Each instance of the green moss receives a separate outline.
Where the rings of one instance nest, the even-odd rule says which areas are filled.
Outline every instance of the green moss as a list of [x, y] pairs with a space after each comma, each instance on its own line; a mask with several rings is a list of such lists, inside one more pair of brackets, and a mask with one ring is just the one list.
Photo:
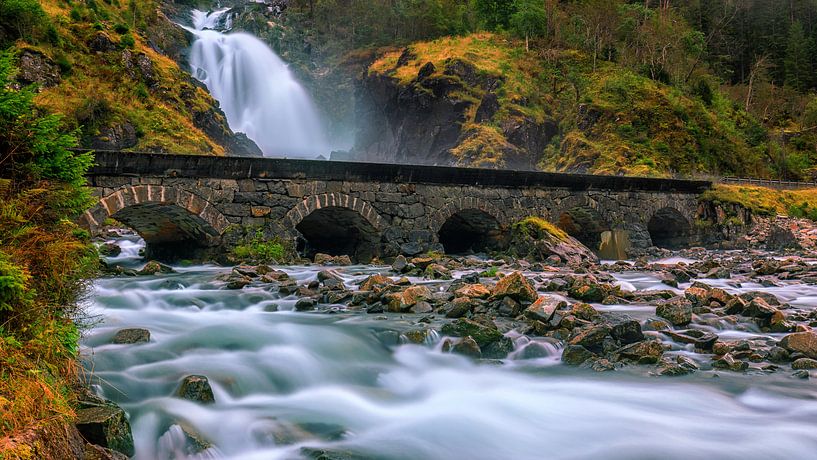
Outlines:
[[241, 243], [233, 247], [231, 251], [232, 257], [238, 261], [258, 263], [283, 263], [294, 258], [294, 249], [279, 238], [269, 238], [265, 237], [264, 233], [259, 229], [249, 236], [245, 237]]
[[514, 224], [513, 223], [512, 229], [514, 232], [518, 232], [525, 236], [531, 237], [535, 239], [540, 239], [549, 235], [563, 241], [568, 239], [569, 237], [564, 231], [546, 220], [539, 217], [529, 216]]
[[735, 205], [747, 209], [756, 215], [765, 216], [785, 215], [798, 218], [806, 218], [817, 221], [817, 189], [791, 190], [778, 190], [761, 187], [728, 185], [717, 185], [716, 187], [703, 193], [700, 198], [703, 202], [710, 202], [717, 205]]

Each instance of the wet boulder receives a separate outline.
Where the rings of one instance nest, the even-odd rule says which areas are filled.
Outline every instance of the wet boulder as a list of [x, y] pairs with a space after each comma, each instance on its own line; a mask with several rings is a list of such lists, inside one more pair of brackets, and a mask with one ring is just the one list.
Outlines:
[[415, 285], [407, 288], [401, 292], [393, 293], [386, 295], [388, 311], [395, 312], [402, 312], [406, 311], [421, 301], [431, 297], [431, 291], [426, 286], [420, 285]]
[[117, 331], [112, 339], [112, 343], [117, 344], [137, 344], [150, 342], [150, 331], [143, 328], [128, 328]]
[[692, 344], [697, 351], [709, 352], [713, 350], [713, 347], [719, 338], [716, 334], [695, 329], [678, 331], [668, 330], [661, 331], [661, 333], [671, 338], [676, 342], [686, 344]]
[[409, 265], [407, 259], [402, 254], [397, 256], [392, 264], [392, 268], [395, 272], [400, 273], [404, 273], [407, 269]]
[[470, 319], [460, 318], [442, 327], [442, 333], [449, 336], [462, 337], [471, 336], [481, 348], [482, 347], [502, 339], [504, 335], [492, 324], [486, 324]]
[[451, 347], [452, 352], [476, 359], [482, 358], [482, 352], [480, 347], [474, 339], [470, 336], [466, 336], [458, 342]]
[[567, 307], [567, 302], [557, 297], [550, 295], [540, 295], [532, 305], [525, 309], [524, 313], [526, 317], [532, 320], [542, 321], [546, 323], [550, 321], [556, 311]]
[[778, 310], [770, 305], [762, 298], [759, 297], [752, 300], [745, 308], [741, 314], [745, 316], [769, 320]]
[[128, 460], [128, 456], [122, 453], [96, 445], [88, 443], [85, 444], [83, 454], [83, 460]]
[[684, 326], [690, 323], [692, 318], [692, 305], [686, 300], [679, 298], [674, 298], [660, 304], [656, 307], [656, 313], [658, 316], [667, 320], [674, 326]]
[[130, 425], [124, 411], [119, 407], [110, 403], [84, 407], [76, 410], [76, 427], [85, 440], [93, 444], [120, 452], [129, 456], [134, 455], [134, 445]]
[[564, 364], [572, 366], [578, 366], [595, 356], [594, 354], [581, 345], [567, 345], [562, 353], [561, 360]]
[[568, 290], [570, 297], [586, 302], [601, 302], [612, 293], [610, 286], [599, 282], [592, 276], [585, 276], [575, 279]]
[[378, 274], [370, 276], [363, 281], [359, 287], [361, 291], [377, 291], [382, 289], [388, 286], [394, 284], [390, 277]]
[[459, 297], [462, 297], [484, 299], [487, 298], [491, 295], [491, 291], [485, 286], [481, 284], [467, 284], [455, 290], [455, 294]]
[[568, 342], [571, 345], [580, 345], [592, 351], [597, 352], [602, 351], [605, 339], [608, 337], [611, 331], [611, 327], [605, 324], [593, 325], [577, 332], [572, 335]]
[[189, 375], [184, 378], [176, 392], [175, 395], [180, 398], [204, 404], [211, 404], [215, 402], [214, 394], [210, 385], [209, 381], [206, 376], [198, 375]]
[[446, 318], [460, 318], [466, 315], [473, 309], [474, 305], [471, 298], [463, 297], [457, 297], [450, 302], [444, 309]]
[[735, 371], [742, 371], [748, 369], [748, 363], [737, 359], [730, 353], [720, 356], [716, 356], [712, 363], [713, 367], [720, 369], [725, 369]]
[[145, 276], [149, 275], [164, 274], [173, 273], [174, 271], [172, 268], [157, 261], [152, 260], [148, 262], [144, 267], [136, 272], [139, 275]]
[[98, 251], [100, 255], [108, 257], [115, 257], [121, 254], [121, 248], [118, 244], [111, 242], [107, 242], [98, 247]]
[[809, 358], [817, 359], [817, 333], [810, 331], [805, 332], [797, 332], [787, 335], [781, 339], [779, 345], [789, 351], [800, 353]]
[[640, 323], [636, 320], [626, 316], [621, 316], [611, 317], [608, 321], [611, 327], [611, 337], [623, 344], [628, 344], [644, 340], [644, 335], [642, 331]]
[[617, 361], [625, 361], [640, 364], [654, 364], [659, 362], [664, 351], [663, 347], [660, 341], [656, 340], [647, 340], [649, 341], [636, 342], [619, 349], [614, 354]]
[[796, 360], [791, 364], [792, 369], [797, 370], [805, 369], [808, 370], [813, 370], [817, 369], [817, 360], [809, 358], [800, 358]]
[[534, 302], [538, 297], [536, 291], [533, 286], [520, 272], [516, 271], [500, 279], [492, 292], [492, 297], [496, 299], [500, 299], [504, 297], [509, 297], [515, 300], [523, 302]]

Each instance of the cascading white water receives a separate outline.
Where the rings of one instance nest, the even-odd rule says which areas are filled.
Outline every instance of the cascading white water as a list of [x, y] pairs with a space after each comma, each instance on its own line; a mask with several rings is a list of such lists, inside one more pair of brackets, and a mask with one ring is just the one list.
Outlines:
[[244, 33], [225, 33], [210, 29], [218, 28], [226, 30], [231, 27], [229, 17], [225, 16], [228, 8], [209, 13], [194, 11], [192, 15], [194, 28], [188, 28], [196, 37], [190, 56], [192, 74], [206, 85], [213, 97], [218, 100], [230, 126], [234, 131], [244, 133], [257, 144], [267, 157], [314, 157], [330, 153], [320, 118], [308, 94], [296, 80], [284, 62], [265, 44], [254, 36]]

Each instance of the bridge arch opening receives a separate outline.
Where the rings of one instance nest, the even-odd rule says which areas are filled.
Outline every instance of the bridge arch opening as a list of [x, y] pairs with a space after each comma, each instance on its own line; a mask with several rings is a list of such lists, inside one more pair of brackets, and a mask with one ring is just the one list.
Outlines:
[[332, 206], [314, 210], [300, 221], [294, 228], [300, 233], [297, 250], [304, 256], [312, 259], [316, 253], [323, 253], [335, 256], [342, 255], [348, 255], [353, 261], [361, 263], [369, 263], [379, 252], [379, 232], [363, 215], [352, 209], [344, 207]]
[[443, 224], [438, 232], [438, 238], [447, 254], [462, 254], [470, 252], [482, 252], [501, 248], [503, 235], [500, 223], [496, 217], [480, 209], [463, 209], [452, 214]]
[[219, 232], [200, 217], [179, 206], [172, 204], [147, 203], [127, 206], [109, 216], [139, 234], [146, 243], [145, 254], [146, 259], [155, 259], [165, 261], [173, 261], [199, 258], [201, 251], [210, 246], [212, 237], [217, 236]]
[[210, 202], [191, 192], [175, 187], [144, 185], [122, 187], [101, 198], [98, 204], [79, 217], [79, 223], [96, 236], [105, 225], [108, 219], [113, 219], [134, 231], [142, 237], [146, 243], [145, 257], [170, 262], [183, 259], [198, 259], [206, 257], [208, 248], [219, 245], [221, 235], [230, 223]]
[[606, 231], [611, 231], [610, 226], [598, 211], [590, 207], [584, 206], [568, 209], [560, 214], [557, 221], [557, 226], [589, 248], [594, 251], [598, 251], [602, 240], [602, 234]]
[[692, 239], [692, 227], [688, 219], [679, 210], [669, 207], [664, 207], [655, 212], [649, 221], [647, 227], [653, 245], [661, 248], [672, 249], [677, 249], [688, 246]]

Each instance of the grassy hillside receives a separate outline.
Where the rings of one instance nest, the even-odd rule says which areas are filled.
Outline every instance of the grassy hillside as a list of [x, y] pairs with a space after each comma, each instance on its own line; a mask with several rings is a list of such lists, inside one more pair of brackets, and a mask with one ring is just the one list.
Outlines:
[[468, 152], [480, 151], [482, 155], [472, 156], [471, 164], [482, 165], [500, 160], [502, 148], [507, 142], [500, 128], [518, 117], [528, 117], [540, 123], [552, 119], [559, 125], [559, 133], [546, 148], [539, 167], [544, 170], [663, 176], [714, 173], [764, 176], [770, 173], [760, 142], [764, 136], [763, 128], [749, 115], [738, 108], [704, 79], [694, 94], [640, 75], [614, 62], [600, 62], [593, 70], [592, 57], [582, 51], [573, 49], [526, 51], [524, 42], [488, 32], [458, 37], [445, 37], [386, 52], [369, 67], [369, 74], [385, 75], [401, 85], [411, 85], [421, 68], [430, 61], [434, 66], [436, 75], [441, 77], [448, 63], [458, 60], [473, 66], [484, 77], [501, 82], [496, 92], [500, 108], [490, 120], [476, 122], [477, 109], [486, 89], [469, 84], [461, 98], [473, 102], [462, 130], [478, 134], [464, 137], [463, 142], [450, 151], [455, 158], [466, 156]]
[[[224, 154], [223, 136], [229, 136], [223, 116], [214, 109], [215, 101], [172, 60], [158, 51], [163, 47], [186, 46], [186, 37], [165, 18], [153, 0], [108, 0], [102, 1], [40, 0], [45, 16], [38, 19], [45, 31], [39, 33], [36, 28], [12, 42], [21, 57], [20, 67], [26, 69], [22, 56], [35, 56], [34, 74], [43, 72], [40, 91], [35, 100], [38, 105], [52, 112], [64, 114], [67, 126], [81, 129], [81, 145], [102, 148], [108, 146], [136, 150], [182, 152], [202, 154]], [[201, 128], [209, 124], [211, 130], [206, 132]], [[56, 64], [58, 72], [49, 71]]]

